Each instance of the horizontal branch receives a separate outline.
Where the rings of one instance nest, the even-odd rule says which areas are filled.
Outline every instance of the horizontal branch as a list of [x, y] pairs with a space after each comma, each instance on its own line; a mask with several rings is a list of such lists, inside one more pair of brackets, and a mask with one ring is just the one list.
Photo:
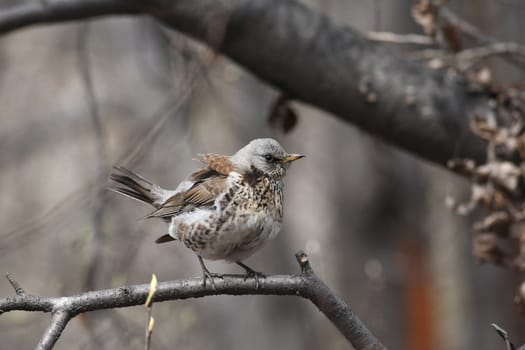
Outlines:
[[[296, 256], [301, 268], [301, 275], [280, 275], [257, 279], [248, 279], [244, 276], [228, 275], [214, 279], [214, 284], [204, 284], [202, 278], [164, 282], [159, 282], [153, 298], [154, 302], [204, 297], [214, 295], [277, 295], [300, 296], [309, 300], [316, 305], [319, 309], [339, 330], [351, 343], [355, 349], [386, 349], [366, 327], [343, 300], [338, 297], [324, 282], [317, 277], [311, 268], [305, 253], [299, 252]], [[133, 306], [144, 304], [149, 293], [150, 284], [143, 284], [112, 289], [93, 291], [65, 297], [42, 297], [26, 294], [0, 299], [0, 309], [2, 313], [12, 311], [31, 311], [52, 312], [54, 316], [39, 345], [41, 349], [50, 349], [56, 341], [69, 320], [79, 314], [96, 310], [109, 309]]]
[[109, 15], [113, 16], [118, 15], [126, 15], [144, 13], [144, 8], [133, 1], [119, 0], [83, 0], [79, 1], [65, 0], [52, 0], [48, 1], [37, 1], [20, 3], [14, 6], [2, 9], [0, 12], [0, 33], [7, 33], [11, 31], [33, 25], [55, 23], [84, 19], [93, 17]]
[[461, 78], [445, 72], [432, 71], [421, 64], [410, 60], [394, 49], [372, 41], [351, 28], [335, 23], [325, 16], [296, 1], [290, 0], [234, 0], [226, 2], [209, 0], [48, 0], [29, 4], [17, 4], [0, 12], [0, 34], [35, 24], [60, 22], [105, 15], [140, 14], [150, 15], [172, 28], [212, 45], [268, 83], [283, 91], [287, 96], [316, 106], [384, 140], [424, 158], [444, 165], [451, 157], [466, 157], [480, 160], [485, 157], [485, 144], [470, 132], [469, 121], [472, 114], [481, 114], [488, 109], [488, 98], [481, 93], [470, 91], [468, 83]]
[[[500, 41], [481, 32], [477, 27], [460, 17], [447, 7], [441, 6], [439, 8], [439, 16], [460, 30], [462, 34], [466, 35], [475, 41], [479, 44], [490, 46], [499, 43]], [[523, 51], [523, 49], [516, 49], [512, 48], [506, 55], [502, 55], [503, 58], [517, 67], [521, 69], [525, 68], [525, 57], [518, 51]], [[505, 43], [516, 48], [522, 46], [515, 43]]]
[[496, 55], [501, 55], [505, 56], [508, 55], [520, 58], [525, 63], [525, 46], [510, 42], [496, 42], [494, 43], [483, 46], [466, 49], [457, 54], [456, 60], [458, 61], [462, 69], [466, 69], [481, 60]]
[[415, 34], [400, 34], [389, 32], [368, 32], [365, 37], [370, 40], [383, 42], [397, 44], [406, 44], [421, 45], [430, 46], [435, 45], [434, 40], [430, 37], [425, 35]]
[[[353, 124], [373, 135], [426, 159], [442, 164], [452, 157], [465, 157], [481, 160], [485, 155], [485, 145], [470, 130], [470, 116], [477, 114], [485, 114], [489, 109], [489, 99], [481, 93], [472, 91], [467, 81], [452, 73], [433, 71], [420, 63], [412, 61], [398, 51], [381, 43], [370, 41], [365, 36], [349, 27], [342, 25], [296, 1], [268, 0], [236, 0], [228, 2], [229, 7], [212, 0], [189, 0], [177, 2], [159, 17], [169, 26], [210, 44], [215, 44], [212, 33], [221, 19], [226, 22], [223, 40], [218, 49], [267, 82], [278, 88], [292, 98], [314, 105], [334, 114], [342, 120]], [[158, 8], [172, 1], [157, 0]]]

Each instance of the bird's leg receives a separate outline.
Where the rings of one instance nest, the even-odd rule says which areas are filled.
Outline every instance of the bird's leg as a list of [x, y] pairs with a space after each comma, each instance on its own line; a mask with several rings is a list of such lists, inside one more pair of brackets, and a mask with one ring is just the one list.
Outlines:
[[241, 267], [246, 271], [245, 278], [254, 278], [256, 282], [256, 288], [258, 288], [259, 284], [259, 278], [267, 278], [265, 277], [267, 276], [262, 273], [254, 270], [245, 264], [240, 261], [237, 261], [236, 264]]
[[222, 278], [223, 276], [219, 274], [215, 273], [211, 273], [205, 265], [203, 260], [201, 256], [197, 255], [203, 274], [203, 286], [206, 287], [206, 279], [210, 279], [212, 287], [215, 288], [214, 277], [218, 278]]

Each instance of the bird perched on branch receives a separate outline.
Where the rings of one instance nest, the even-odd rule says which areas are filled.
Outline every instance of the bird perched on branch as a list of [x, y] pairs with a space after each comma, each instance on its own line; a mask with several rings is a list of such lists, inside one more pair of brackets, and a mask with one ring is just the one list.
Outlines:
[[174, 190], [166, 190], [124, 167], [115, 167], [116, 171], [110, 178], [117, 183], [111, 190], [151, 205], [156, 209], [145, 218], [163, 218], [169, 225], [168, 233], [158, 238], [155, 242], [162, 243], [177, 240], [181, 241], [197, 254], [204, 276], [204, 285], [208, 277], [213, 282], [213, 277], [219, 276], [209, 272], [202, 259], [233, 261], [246, 270], [247, 275], [257, 278], [262, 275], [244, 264], [242, 260], [250, 256], [268, 240], [274, 238], [280, 231], [283, 215], [283, 180], [290, 163], [303, 157], [304, 155], [287, 153], [279, 143], [273, 139], [254, 139], [232, 156], [213, 154], [202, 154], [197, 157], [206, 166], [194, 172]]

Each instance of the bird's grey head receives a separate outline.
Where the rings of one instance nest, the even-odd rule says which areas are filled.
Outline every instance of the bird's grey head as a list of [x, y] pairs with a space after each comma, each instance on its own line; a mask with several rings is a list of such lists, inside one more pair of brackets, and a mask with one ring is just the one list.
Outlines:
[[234, 155], [230, 158], [237, 169], [244, 173], [247, 173], [251, 171], [259, 171], [267, 175], [280, 178], [284, 176], [291, 162], [292, 162], [305, 156], [298, 154], [290, 154], [284, 150], [282, 146], [275, 140], [270, 138], [264, 138], [260, 139], [255, 139], [241, 149]]

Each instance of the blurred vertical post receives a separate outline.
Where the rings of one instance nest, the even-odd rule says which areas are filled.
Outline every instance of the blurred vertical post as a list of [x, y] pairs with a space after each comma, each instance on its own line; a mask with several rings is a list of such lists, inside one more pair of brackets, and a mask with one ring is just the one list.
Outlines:
[[440, 170], [429, 175], [430, 186], [427, 195], [427, 207], [426, 228], [428, 233], [430, 266], [434, 289], [433, 293], [435, 304], [434, 314], [436, 318], [435, 323], [439, 340], [438, 349], [460, 350], [472, 348], [469, 335], [473, 332], [471, 328], [474, 317], [470, 299], [471, 293], [469, 269], [471, 259], [471, 228], [466, 224], [466, 220], [458, 216], [445, 206], [444, 200], [447, 193], [460, 197], [465, 188], [458, 183], [460, 181]]

